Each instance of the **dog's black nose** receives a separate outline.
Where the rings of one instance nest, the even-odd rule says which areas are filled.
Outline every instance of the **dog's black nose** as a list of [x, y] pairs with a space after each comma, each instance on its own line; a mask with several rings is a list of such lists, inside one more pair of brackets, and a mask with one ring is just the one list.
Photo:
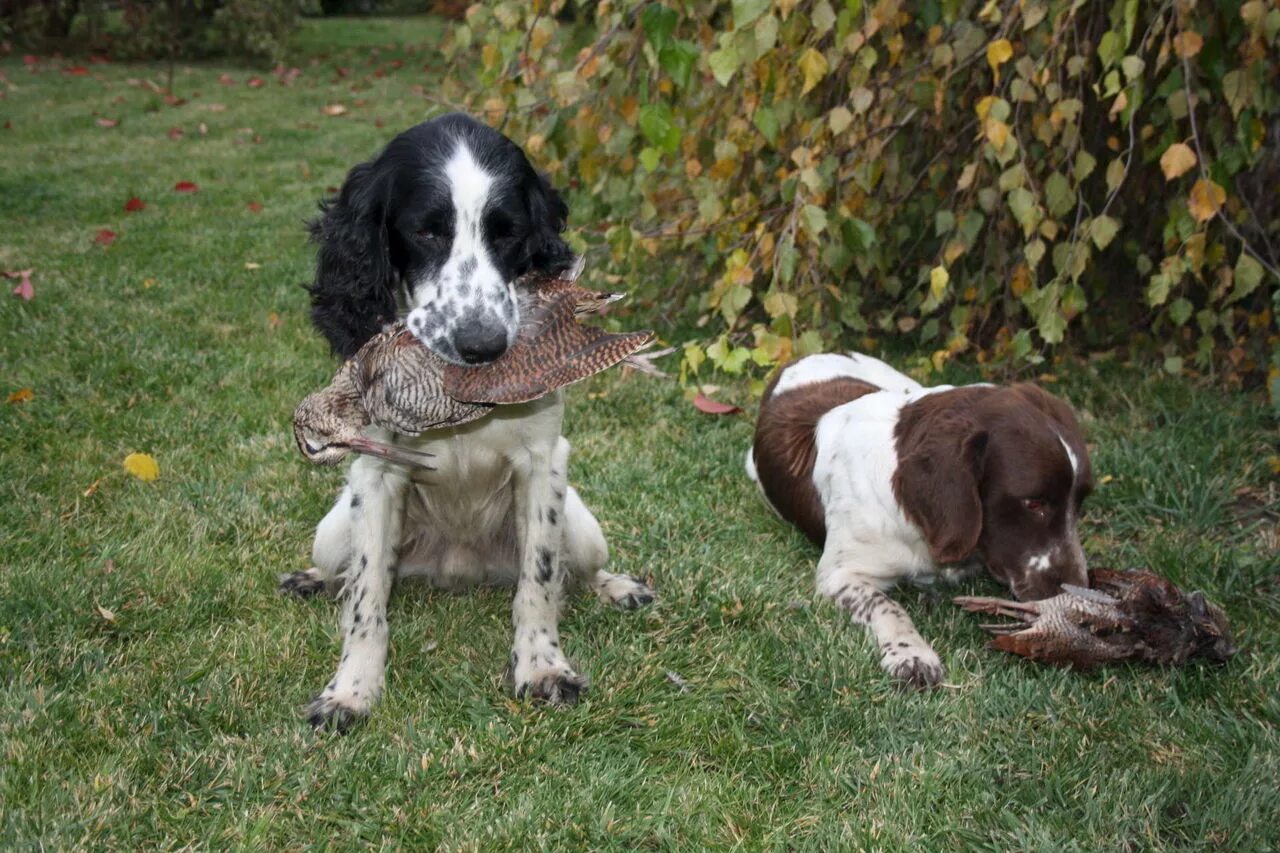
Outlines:
[[488, 323], [477, 320], [472, 320], [458, 330], [455, 336], [455, 348], [462, 360], [468, 364], [480, 364], [494, 361], [507, 350], [507, 329], [499, 322]]

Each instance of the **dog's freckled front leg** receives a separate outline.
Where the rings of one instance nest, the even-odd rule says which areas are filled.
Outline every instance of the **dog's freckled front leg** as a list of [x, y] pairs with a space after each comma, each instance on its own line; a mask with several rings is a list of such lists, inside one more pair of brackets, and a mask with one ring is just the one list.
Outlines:
[[559, 526], [564, 510], [568, 445], [561, 440], [550, 459], [534, 454], [523, 479], [523, 488], [518, 489], [517, 511], [521, 518], [521, 564], [513, 608], [514, 641], [511, 656], [511, 673], [515, 696], [546, 700], [556, 704], [574, 703], [585, 687], [585, 680], [572, 669], [559, 646], [558, 621], [564, 585], [564, 567], [558, 547], [562, 534]]
[[388, 639], [386, 607], [393, 581], [395, 550], [400, 540], [406, 479], [403, 470], [363, 456], [353, 463], [349, 479], [353, 493], [351, 516], [352, 545], [350, 562], [344, 574], [341, 606], [342, 654], [335, 676], [309, 705], [306, 716], [313, 725], [343, 730], [366, 715], [382, 694]]

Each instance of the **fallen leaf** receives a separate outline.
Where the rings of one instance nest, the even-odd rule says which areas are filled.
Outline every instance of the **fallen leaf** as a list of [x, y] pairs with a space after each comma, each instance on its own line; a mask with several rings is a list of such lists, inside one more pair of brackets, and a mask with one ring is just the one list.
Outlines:
[[208, 134], [208, 128], [207, 123], [201, 122], [197, 126], [197, 130], [199, 134], [203, 136]]
[[337, 103], [325, 105], [322, 110], [324, 114], [331, 117], [345, 115], [348, 110], [344, 105]]
[[99, 488], [101, 483], [101, 479], [97, 479], [82, 493], [82, 497], [88, 498], [95, 494]]
[[234, 85], [235, 81], [229, 74], [224, 73], [219, 76], [218, 80], [219, 84], [224, 85]]
[[20, 298], [24, 301], [31, 301], [34, 297], [34, 289], [31, 280], [32, 269], [7, 272], [3, 273], [6, 278], [19, 278], [19, 284], [13, 288], [12, 293]]
[[108, 229], [100, 229], [96, 234], [94, 238], [94, 242], [105, 246], [111, 245], [115, 240], [118, 234]]
[[194, 193], [198, 191], [198, 187], [195, 183], [188, 181], [179, 181], [173, 186], [174, 191], [185, 193]]
[[249, 211], [253, 213], [259, 213], [263, 210], [263, 206], [260, 202], [254, 201], [253, 202], [249, 202], [247, 206]]
[[279, 329], [282, 325], [282, 320], [278, 312], [273, 311], [268, 313], [267, 322], [268, 327], [272, 329]]
[[700, 393], [695, 395], [692, 401], [694, 407], [703, 413], [717, 415], [727, 415], [739, 413], [743, 410], [735, 405], [724, 403], [710, 399]]
[[1160, 157], [1160, 165], [1166, 180], [1172, 180], [1180, 176], [1197, 164], [1197, 157], [1194, 151], [1187, 145], [1181, 142], [1177, 142], [1170, 145]]
[[120, 120], [107, 118], [98, 118], [96, 121], [97, 125], [103, 128], [114, 128], [118, 126]]
[[142, 285], [144, 289], [149, 289], [154, 286], [158, 281], [152, 277], [148, 277], [143, 279]]
[[1202, 223], [1214, 217], [1226, 199], [1226, 191], [1211, 180], [1201, 178], [1193, 186], [1188, 201], [1188, 208], [1196, 221]]
[[125, 212], [137, 212], [145, 209], [146, 205], [140, 198], [133, 196], [125, 203], [124, 208]]
[[106, 622], [114, 624], [116, 620], [116, 614], [112, 611], [104, 607], [99, 604], [95, 604], [96, 613]]
[[183, 137], [185, 133], [182, 128], [174, 127], [167, 132], [168, 137], [175, 140]]
[[28, 387], [24, 387], [12, 392], [8, 395], [7, 402], [10, 404], [18, 404], [27, 402], [33, 399], [34, 395], [32, 389]]
[[255, 76], [250, 78], [247, 82], [247, 86], [250, 88], [260, 88], [263, 84], [263, 80], [259, 77]]
[[123, 462], [123, 466], [126, 472], [137, 478], [147, 482], [153, 481], [159, 477], [159, 468], [155, 458], [148, 454], [135, 452], [128, 455]]
[[83, 76], [89, 73], [87, 68], [83, 66], [72, 66], [72, 67], [65, 69], [65, 73], [75, 76]]
[[176, 107], [181, 106], [187, 103], [187, 99], [170, 94], [166, 94], [163, 99], [167, 105]]
[[247, 262], [244, 264], [244, 268], [251, 271], [260, 269], [262, 264], [255, 262]]

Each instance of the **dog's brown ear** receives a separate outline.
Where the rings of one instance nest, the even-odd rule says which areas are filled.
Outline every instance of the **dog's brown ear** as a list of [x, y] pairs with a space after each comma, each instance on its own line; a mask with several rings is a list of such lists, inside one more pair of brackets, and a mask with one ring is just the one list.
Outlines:
[[989, 435], [968, 421], [945, 424], [931, 424], [920, 438], [906, 446], [899, 444], [901, 455], [893, 481], [894, 492], [909, 520], [921, 528], [933, 559], [941, 564], [958, 562], [971, 556], [976, 549], [982, 528], [983, 512], [978, 487]]

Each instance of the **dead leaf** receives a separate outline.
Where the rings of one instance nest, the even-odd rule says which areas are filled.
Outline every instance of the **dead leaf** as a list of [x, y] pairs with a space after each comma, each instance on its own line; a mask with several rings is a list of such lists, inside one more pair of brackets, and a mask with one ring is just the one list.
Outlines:
[[139, 197], [133, 196], [125, 203], [124, 208], [125, 212], [137, 212], [145, 209], [146, 205]]
[[259, 77], [255, 76], [250, 78], [247, 82], [247, 86], [250, 88], [260, 88], [263, 84], [263, 80]]
[[95, 608], [98, 615], [105, 621], [112, 624], [116, 623], [116, 614], [112, 611], [104, 607], [99, 604], [95, 604]]
[[31, 275], [34, 269], [27, 269], [25, 270], [4, 272], [3, 275], [8, 278], [15, 278], [19, 279], [19, 284], [13, 288], [12, 293], [24, 301], [31, 301], [34, 297], [34, 288], [31, 281]]
[[7, 402], [10, 404], [19, 404], [27, 402], [33, 399], [34, 395], [32, 389], [28, 387], [24, 387], [12, 392], [8, 395]]
[[75, 76], [84, 76], [89, 73], [87, 68], [83, 66], [73, 66], [65, 69], [65, 73]]
[[236, 84], [234, 80], [229, 74], [223, 73], [218, 78], [219, 84], [228, 86]]
[[1226, 191], [1211, 180], [1202, 178], [1196, 181], [1192, 188], [1188, 202], [1188, 207], [1195, 220], [1201, 224], [1213, 218], [1226, 200]]
[[259, 202], [253, 201], [249, 202], [247, 206], [249, 211], [253, 213], [260, 213], [263, 209], [263, 205]]
[[198, 187], [195, 183], [188, 181], [179, 181], [173, 186], [174, 191], [184, 193], [194, 193], [198, 191]]
[[111, 129], [118, 126], [120, 120], [107, 118], [99, 118], [95, 121], [99, 127]]
[[118, 234], [108, 229], [100, 229], [96, 234], [94, 238], [94, 242], [105, 246], [110, 246], [115, 240]]
[[267, 324], [270, 329], [279, 329], [282, 325], [282, 320], [278, 312], [270, 311], [267, 317]]
[[244, 265], [244, 269], [252, 271], [257, 270], [261, 268], [261, 264], [256, 262], [246, 262]]
[[137, 478], [147, 482], [153, 481], [159, 477], [160, 472], [157, 461], [149, 454], [135, 452], [130, 454], [123, 460], [123, 466], [126, 472]]
[[183, 129], [178, 127], [173, 127], [168, 130], [167, 134], [169, 138], [174, 140], [182, 138], [185, 133]]
[[743, 410], [735, 405], [724, 403], [710, 399], [700, 393], [695, 395], [691, 403], [700, 411], [707, 414], [718, 415], [727, 415], [739, 413]]
[[1161, 168], [1167, 181], [1172, 180], [1180, 176], [1196, 165], [1198, 161], [1195, 153], [1186, 143], [1178, 142], [1170, 145], [1161, 156], [1160, 161]]
[[332, 103], [323, 107], [322, 111], [325, 115], [333, 117], [346, 114], [348, 110], [345, 106], [339, 103]]
[[101, 479], [96, 479], [90, 486], [86, 488], [82, 495], [82, 497], [88, 498], [95, 494], [99, 488], [101, 483]]

